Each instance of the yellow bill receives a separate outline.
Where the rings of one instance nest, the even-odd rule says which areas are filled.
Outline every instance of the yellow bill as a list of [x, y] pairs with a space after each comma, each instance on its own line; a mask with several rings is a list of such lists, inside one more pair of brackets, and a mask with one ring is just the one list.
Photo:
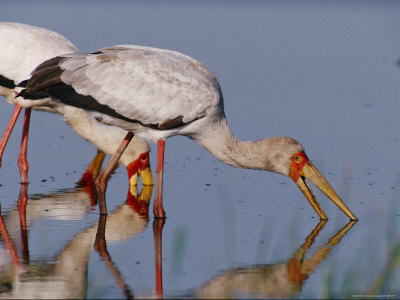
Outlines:
[[305, 153], [301, 152], [302, 153], [297, 153], [292, 156], [292, 163], [290, 176], [294, 181], [303, 193], [311, 205], [318, 214], [322, 220], [328, 219], [312, 191], [305, 179], [306, 177], [315, 185], [340, 209], [352, 220], [358, 220], [355, 216], [341, 199], [315, 166], [311, 163]]

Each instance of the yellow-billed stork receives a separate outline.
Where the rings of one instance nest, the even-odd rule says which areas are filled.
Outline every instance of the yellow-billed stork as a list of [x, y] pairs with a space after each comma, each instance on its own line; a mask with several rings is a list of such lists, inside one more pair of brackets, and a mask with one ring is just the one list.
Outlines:
[[[127, 132], [117, 127], [113, 127], [102, 124], [92, 117], [84, 110], [53, 101], [48, 95], [39, 95], [37, 100], [33, 101], [15, 96], [22, 90], [16, 85], [22, 81], [28, 79], [34, 68], [44, 61], [58, 55], [78, 51], [76, 47], [65, 37], [51, 30], [19, 23], [0, 22], [0, 95], [3, 95], [10, 104], [15, 104], [15, 108], [5, 133], [0, 142], [0, 167], [2, 154], [22, 107], [25, 107], [25, 115], [20, 153], [18, 161], [23, 184], [28, 182], [28, 164], [26, 156], [29, 123], [31, 108], [56, 113], [62, 114], [66, 122], [72, 127], [75, 132], [93, 144], [100, 150], [112, 156]], [[141, 175], [143, 184], [152, 186], [153, 182], [149, 162], [149, 155], [150, 147], [145, 141], [135, 137], [132, 143], [121, 158], [120, 162], [127, 167], [130, 184], [137, 184], [137, 173]]]
[[[31, 99], [44, 92], [59, 99], [64, 103], [84, 109], [107, 124], [125, 129], [141, 138], [158, 142], [158, 158], [155, 201], [153, 209], [155, 217], [164, 218], [165, 214], [162, 204], [162, 180], [165, 138], [176, 135], [184, 135], [194, 140], [221, 161], [235, 167], [265, 170], [290, 176], [304, 194], [321, 219], [328, 219], [305, 180], [306, 176], [351, 219], [356, 220], [354, 215], [308, 158], [302, 145], [291, 137], [277, 137], [245, 142], [237, 139], [230, 130], [223, 108], [223, 98], [219, 82], [210, 70], [195, 59], [178, 52], [141, 46], [127, 45], [121, 45], [104, 48], [88, 54], [74, 53], [50, 59], [36, 68], [20, 95]], [[106, 165], [96, 182], [99, 191], [105, 193], [107, 174], [112, 169], [112, 165]], [[106, 213], [105, 198], [99, 202], [101, 213]], [[120, 147], [121, 153], [131, 137], [128, 135]]]

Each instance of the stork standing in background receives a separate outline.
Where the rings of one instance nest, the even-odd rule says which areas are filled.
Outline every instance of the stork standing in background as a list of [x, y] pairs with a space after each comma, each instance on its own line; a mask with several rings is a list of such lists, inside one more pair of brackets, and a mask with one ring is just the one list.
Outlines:
[[[50, 59], [36, 68], [20, 95], [32, 99], [36, 98], [45, 92], [66, 104], [82, 108], [104, 123], [130, 131], [114, 157], [103, 170], [96, 182], [99, 192], [105, 193], [108, 175], [113, 166], [133, 135], [159, 143], [155, 201], [153, 209], [155, 217], [164, 218], [165, 214], [162, 203], [162, 181], [165, 138], [176, 135], [184, 135], [194, 140], [223, 162], [235, 167], [265, 170], [290, 176], [304, 194], [321, 219], [328, 219], [305, 180], [306, 176], [351, 219], [356, 220], [354, 215], [307, 157], [301, 144], [289, 137], [277, 137], [245, 142], [239, 140], [233, 136], [224, 113], [222, 92], [218, 80], [208, 68], [194, 59], [178, 52], [141, 46], [121, 45], [101, 49], [89, 54], [75, 53]], [[106, 214], [105, 196], [99, 201], [101, 213]]]
[[[102, 124], [88, 114], [85, 110], [55, 102], [47, 96], [43, 97], [39, 100], [32, 101], [16, 96], [22, 90], [17, 87], [18, 83], [29, 78], [31, 71], [42, 62], [58, 55], [73, 52], [78, 52], [77, 48], [67, 39], [58, 33], [46, 29], [28, 25], [16, 23], [0, 22], [0, 95], [4, 96], [9, 104], [15, 104], [15, 108], [4, 135], [0, 142], [0, 167], [2, 155], [9, 137], [22, 108], [25, 107], [25, 115], [23, 129], [22, 140], [18, 162], [21, 175], [22, 183], [28, 183], [27, 145], [31, 108], [60, 114], [64, 116], [64, 120], [72, 127], [75, 132], [93, 144], [101, 151], [113, 156], [121, 141], [128, 132], [117, 127], [112, 127]], [[137, 184], [137, 173], [141, 175], [143, 184], [152, 186], [153, 182], [149, 162], [149, 155], [150, 147], [145, 141], [135, 138], [122, 157], [120, 162], [127, 167], [130, 184]]]

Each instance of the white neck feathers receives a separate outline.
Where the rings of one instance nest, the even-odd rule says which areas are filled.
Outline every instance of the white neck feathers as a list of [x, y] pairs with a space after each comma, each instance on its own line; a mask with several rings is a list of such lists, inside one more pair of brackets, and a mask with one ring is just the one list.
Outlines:
[[294, 153], [304, 151], [303, 147], [296, 141], [289, 137], [281, 137], [269, 138], [253, 141], [239, 141], [232, 133], [225, 117], [219, 120], [219, 121], [207, 126], [204, 130], [191, 137], [195, 140], [217, 158], [223, 162], [235, 167], [266, 170], [283, 174], [288, 176], [290, 171], [290, 158]]

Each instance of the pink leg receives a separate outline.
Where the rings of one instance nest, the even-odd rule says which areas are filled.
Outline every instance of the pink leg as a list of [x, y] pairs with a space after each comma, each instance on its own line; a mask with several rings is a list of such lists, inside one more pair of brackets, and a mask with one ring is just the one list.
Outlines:
[[29, 169], [27, 158], [27, 147], [28, 141], [29, 127], [31, 111], [31, 107], [25, 109], [25, 113], [23, 126], [23, 130], [21, 144], [20, 152], [18, 161], [20, 173], [21, 174], [22, 184], [27, 184], [28, 182], [28, 167]]
[[153, 208], [153, 213], [155, 218], [165, 218], [165, 212], [163, 208], [162, 198], [163, 180], [163, 173], [164, 157], [165, 143], [165, 139], [163, 139], [158, 141], [157, 166], [156, 181], [156, 185], [155, 198]]
[[2, 157], [4, 150], [9, 138], [12, 131], [19, 116], [22, 106], [18, 104], [16, 104], [13, 112], [3, 136], [1, 140], [0, 141], [0, 166], [1, 168], [1, 163]]
[[163, 297], [163, 291], [162, 268], [162, 232], [165, 221], [164, 219], [155, 219], [153, 222], [154, 245], [155, 249], [155, 262], [156, 284], [156, 298], [158, 299], [162, 299]]
[[107, 187], [107, 183], [111, 173], [117, 164], [120, 158], [134, 135], [132, 132], [128, 132], [128, 133], [124, 139], [115, 153], [95, 181], [97, 193], [99, 198], [99, 202], [100, 214], [106, 215], [107, 211], [105, 199], [105, 192]]

